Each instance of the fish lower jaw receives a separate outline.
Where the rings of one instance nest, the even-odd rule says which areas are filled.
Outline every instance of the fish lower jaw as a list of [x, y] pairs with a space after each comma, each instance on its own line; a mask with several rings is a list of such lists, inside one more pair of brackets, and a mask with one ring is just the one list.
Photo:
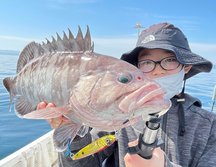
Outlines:
[[157, 88], [156, 90], [148, 92], [149, 93], [143, 92], [141, 92], [135, 96], [129, 97], [131, 96], [126, 96], [119, 104], [119, 109], [123, 111], [121, 112], [129, 113], [140, 108], [144, 108], [146, 104], [147, 105], [153, 105], [152, 107], [154, 108], [154, 105], [158, 105], [156, 104], [159, 103], [165, 103], [164, 100], [164, 92], [161, 88]]

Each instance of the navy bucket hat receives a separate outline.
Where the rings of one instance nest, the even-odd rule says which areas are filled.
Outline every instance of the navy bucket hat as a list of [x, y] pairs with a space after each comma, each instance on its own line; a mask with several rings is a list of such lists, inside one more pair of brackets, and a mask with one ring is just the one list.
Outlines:
[[137, 66], [138, 56], [139, 52], [144, 48], [149, 49], [163, 49], [168, 50], [172, 52], [176, 55], [177, 60], [182, 64], [187, 65], [192, 65], [192, 67], [190, 71], [185, 75], [186, 79], [191, 77], [201, 72], [210, 72], [212, 68], [212, 64], [211, 62], [196, 54], [192, 52], [189, 46], [187, 39], [181, 30], [173, 25], [168, 23], [160, 23], [152, 26], [145, 30], [143, 30], [139, 36], [136, 46], [137, 47], [128, 53], [122, 54], [121, 59], [126, 61], [136, 66]]

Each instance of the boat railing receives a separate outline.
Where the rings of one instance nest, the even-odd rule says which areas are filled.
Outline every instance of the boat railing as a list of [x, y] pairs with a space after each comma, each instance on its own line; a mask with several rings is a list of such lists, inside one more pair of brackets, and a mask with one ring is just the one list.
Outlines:
[[20, 149], [1, 160], [0, 161], [0, 167], [57, 167], [58, 165], [58, 156], [53, 144], [53, 137], [52, 139], [53, 130], [46, 134]]

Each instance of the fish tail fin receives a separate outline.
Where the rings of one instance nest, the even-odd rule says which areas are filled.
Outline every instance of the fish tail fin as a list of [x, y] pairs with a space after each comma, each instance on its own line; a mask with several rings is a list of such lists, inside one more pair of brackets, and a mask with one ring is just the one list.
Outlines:
[[8, 92], [9, 92], [10, 96], [10, 110], [11, 112], [11, 108], [14, 97], [16, 95], [15, 92], [14, 88], [15, 86], [14, 87], [15, 83], [15, 79], [11, 77], [6, 77], [8, 78], [4, 78], [3, 83]]
[[12, 77], [6, 77], [8, 78], [4, 78], [3, 83], [8, 92], [11, 92], [12, 88], [13, 89], [15, 82], [14, 78]]

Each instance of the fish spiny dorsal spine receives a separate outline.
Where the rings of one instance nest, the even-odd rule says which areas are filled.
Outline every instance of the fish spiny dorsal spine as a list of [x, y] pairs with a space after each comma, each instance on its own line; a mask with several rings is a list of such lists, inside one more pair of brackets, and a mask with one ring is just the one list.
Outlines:
[[76, 37], [76, 41], [77, 41], [79, 48], [77, 49], [81, 51], [84, 50], [85, 45], [83, 35], [80, 27], [78, 27], [78, 33]]
[[17, 64], [17, 73], [31, 60], [37, 57], [42, 56], [45, 54], [49, 54], [57, 52], [70, 52], [74, 53], [81, 52], [93, 52], [94, 46], [94, 45], [91, 41], [90, 30], [89, 32], [89, 28], [87, 25], [87, 29], [84, 39], [81, 29], [79, 25], [78, 29], [78, 33], [75, 39], [74, 36], [70, 30], [71, 29], [68, 29], [69, 33], [68, 37], [64, 31], [63, 33], [63, 37], [62, 39], [58, 33], [57, 34], [57, 39], [55, 39], [52, 35], [52, 43], [50, 40], [46, 39], [46, 43], [42, 41], [42, 44], [37, 44], [39, 43], [32, 42], [25, 47], [21, 53]]
[[65, 32], [63, 30], [63, 40], [66, 41], [68, 40], [68, 38]]
[[84, 39], [85, 45], [85, 49], [88, 50], [88, 49], [93, 51], [93, 44], [91, 44], [91, 37], [88, 25], [87, 27], [87, 31]]
[[87, 25], [87, 30], [85, 36], [85, 38], [83, 38], [83, 34], [81, 30], [80, 25], [78, 28], [78, 32], [76, 38], [74, 38], [74, 36], [70, 30], [69, 28], [69, 33], [68, 37], [64, 31], [63, 34], [63, 40], [57, 32], [57, 38], [56, 40], [53, 36], [52, 38], [52, 42], [51, 43], [48, 39], [47, 44], [43, 43], [42, 47], [43, 45], [44, 50], [51, 52], [72, 51], [70, 52], [83, 51], [83, 52], [88, 51], [93, 52], [93, 46], [91, 42], [91, 38], [89, 28]]
[[68, 29], [69, 31], [69, 40], [74, 40], [74, 37], [71, 31], [70, 30], [71, 29]]

